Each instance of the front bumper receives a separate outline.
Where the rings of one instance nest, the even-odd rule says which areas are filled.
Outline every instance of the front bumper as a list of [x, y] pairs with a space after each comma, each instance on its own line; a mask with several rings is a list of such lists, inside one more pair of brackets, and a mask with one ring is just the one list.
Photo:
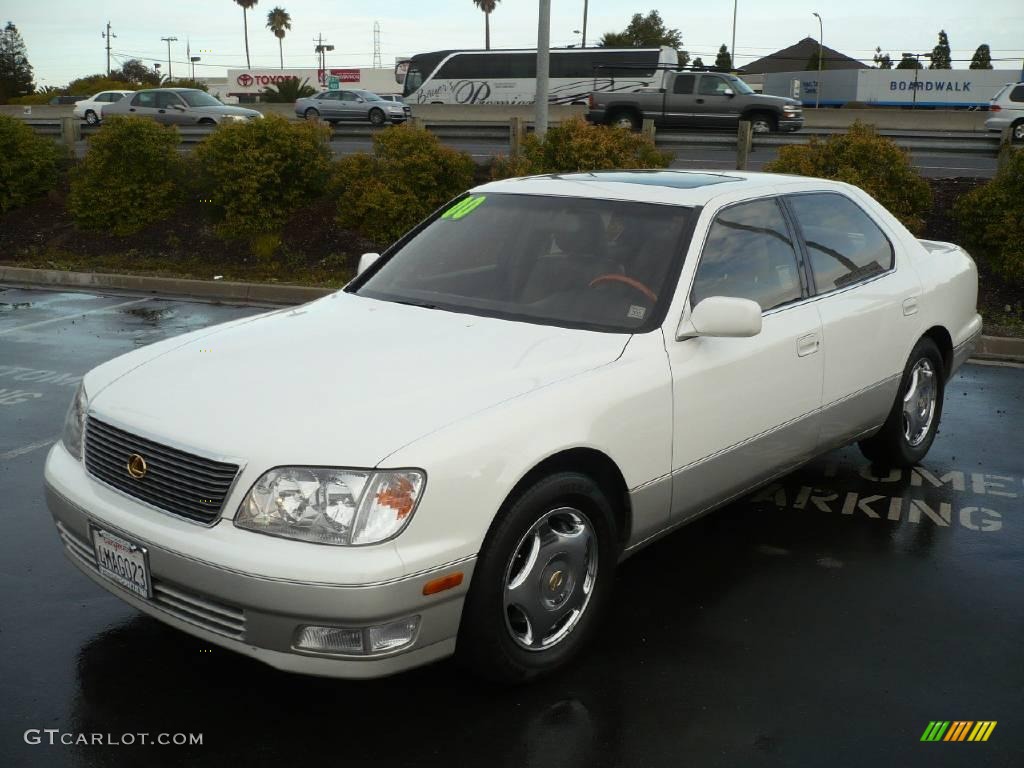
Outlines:
[[[471, 580], [475, 557], [405, 577], [355, 585], [330, 584], [327, 572], [323, 582], [300, 581], [243, 572], [176, 551], [79, 505], [47, 479], [45, 496], [69, 560], [97, 584], [146, 614], [210, 643], [247, 655], [284, 671], [340, 678], [370, 678], [394, 674], [453, 654], [465, 595]], [[366, 656], [315, 653], [293, 647], [300, 626], [368, 627], [415, 615], [420, 616], [419, 630], [412, 643], [396, 651]], [[138, 597], [100, 575], [90, 535], [90, 524], [135, 542], [147, 549], [153, 592], [152, 599]], [[428, 597], [422, 595], [424, 583], [455, 570], [465, 574], [462, 586]], [[217, 526], [231, 526], [225, 519], [212, 529], [195, 526], [195, 536], [209, 535]], [[238, 531], [241, 535], [265, 538], [257, 534]], [[60, 443], [51, 450], [66, 453]], [[333, 547], [342, 559], [345, 550]], [[124, 506], [134, 505], [125, 497]]]
[[783, 118], [779, 119], [777, 124], [779, 132], [794, 132], [802, 129], [804, 122], [804, 117], [795, 117], [793, 118]]

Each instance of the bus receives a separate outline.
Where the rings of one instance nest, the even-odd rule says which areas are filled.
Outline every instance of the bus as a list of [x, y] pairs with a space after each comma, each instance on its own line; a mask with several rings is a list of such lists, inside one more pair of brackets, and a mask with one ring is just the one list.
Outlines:
[[[536, 50], [448, 50], [419, 54], [401, 62], [396, 69], [396, 78], [403, 86], [403, 95], [406, 103], [429, 104], [533, 104], [536, 91]], [[618, 48], [552, 49], [550, 53], [549, 101], [553, 104], [585, 104], [591, 91], [634, 91], [658, 86], [664, 71], [678, 65], [678, 52], [671, 47], [663, 46], [659, 48]], [[618, 74], [615, 67], [623, 68]]]

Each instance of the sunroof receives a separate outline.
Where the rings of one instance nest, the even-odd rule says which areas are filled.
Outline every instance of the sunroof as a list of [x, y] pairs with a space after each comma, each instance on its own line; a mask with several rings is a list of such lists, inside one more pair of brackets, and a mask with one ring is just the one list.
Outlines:
[[602, 171], [583, 173], [557, 174], [554, 178], [578, 181], [596, 181], [637, 184], [685, 189], [689, 189], [729, 182], [743, 181], [742, 177], [731, 176], [724, 174], [699, 173], [682, 171], [658, 170], [638, 170], [634, 171]]

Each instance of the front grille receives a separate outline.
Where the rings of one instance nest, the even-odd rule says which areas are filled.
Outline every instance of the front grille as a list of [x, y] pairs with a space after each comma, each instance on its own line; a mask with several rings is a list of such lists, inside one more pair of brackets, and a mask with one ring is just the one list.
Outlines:
[[[244, 640], [246, 625], [246, 616], [244, 610], [214, 600], [208, 596], [189, 591], [167, 582], [152, 577], [153, 602], [163, 611], [181, 620], [218, 634], [238, 640]], [[95, 551], [91, 545], [70, 530], [63, 523], [57, 522], [58, 531], [68, 554], [92, 571], [98, 573]]]
[[[167, 512], [201, 523], [210, 524], [218, 518], [238, 471], [237, 465], [214, 461], [147, 440], [90, 417], [87, 422], [85, 446], [85, 464], [91, 475], [129, 495]], [[146, 464], [146, 474], [139, 479], [132, 478], [126, 466], [134, 454], [142, 455]]]

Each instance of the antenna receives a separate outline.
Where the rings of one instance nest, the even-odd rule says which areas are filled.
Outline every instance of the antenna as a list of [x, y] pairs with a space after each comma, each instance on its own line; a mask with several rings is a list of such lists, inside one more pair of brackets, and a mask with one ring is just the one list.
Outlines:
[[375, 21], [373, 28], [373, 67], [377, 69], [382, 68], [381, 53], [381, 28], [379, 22]]

